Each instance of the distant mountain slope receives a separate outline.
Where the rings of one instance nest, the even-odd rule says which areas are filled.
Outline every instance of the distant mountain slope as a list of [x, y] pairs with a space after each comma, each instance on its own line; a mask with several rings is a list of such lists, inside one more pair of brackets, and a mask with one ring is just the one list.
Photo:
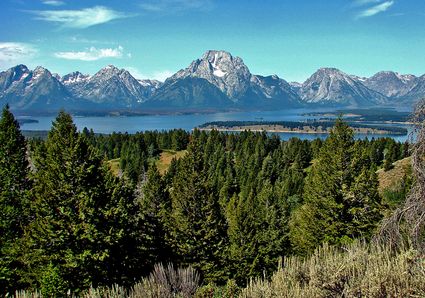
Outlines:
[[337, 69], [333, 68], [321, 68], [305, 81], [299, 90], [299, 94], [304, 101], [308, 103], [327, 105], [366, 106], [381, 104], [385, 103], [387, 98], [383, 95], [366, 87], [360, 80]]
[[180, 70], [165, 82], [166, 84], [168, 80], [173, 81], [189, 77], [201, 78], [206, 80], [217, 87], [233, 101], [237, 102], [240, 97], [245, 94], [250, 85], [251, 74], [241, 58], [237, 57], [233, 57], [230, 53], [223, 51], [207, 51], [202, 57], [202, 58], [194, 60], [186, 69]]
[[[267, 77], [252, 75], [247, 67], [241, 58], [232, 56], [230, 53], [223, 51], [215, 51], [211, 50], [206, 52], [200, 59], [196, 59], [186, 68], [179, 71], [167, 80], [154, 97], [164, 96], [168, 98], [172, 98], [163, 91], [168, 90], [170, 85], [176, 86], [176, 82], [189, 78], [198, 78], [203, 79], [216, 87], [237, 107], [249, 108], [256, 107], [269, 107], [273, 105], [277, 108], [287, 106], [300, 106], [299, 96], [292, 90], [287, 82], [275, 76]], [[173, 97], [174, 100], [181, 101], [181, 99]], [[184, 84], [180, 84], [177, 86], [184, 86]]]
[[101, 70], [91, 77], [87, 76], [81, 76], [78, 72], [76, 76], [69, 75], [71, 79], [63, 82], [69, 89], [73, 96], [77, 98], [86, 99], [95, 103], [102, 104], [119, 108], [126, 107], [133, 107], [147, 100], [151, 88], [145, 87], [138, 81], [127, 71], [123, 69], [119, 69], [114, 66], [110, 65]]
[[389, 71], [383, 71], [379, 72], [373, 76], [364, 80], [364, 85], [371, 89], [380, 93], [388, 97], [399, 97], [404, 96], [410, 92], [415, 85], [417, 81], [417, 77], [412, 75], [401, 75], [395, 72]]
[[299, 97], [296, 91], [294, 91], [290, 84], [276, 75], [268, 76], [266, 77], [258, 75], [252, 75], [250, 88], [247, 90], [251, 93], [245, 94], [245, 101], [249, 102], [251, 98], [251, 104], [255, 106], [262, 107], [277, 107], [281, 108], [288, 107], [295, 107], [300, 106], [301, 102]]
[[91, 111], [106, 112], [125, 110], [144, 112], [151, 110], [170, 110], [176, 109], [205, 110], [224, 110], [234, 109], [243, 110], [282, 109], [294, 107], [325, 105], [340, 107], [360, 107], [406, 105], [410, 106], [419, 99], [425, 97], [425, 76], [403, 75], [390, 71], [380, 72], [369, 78], [365, 78], [347, 74], [335, 68], [321, 68], [303, 83], [293, 82], [289, 83], [276, 75], [266, 76], [252, 74], [241, 58], [224, 51], [211, 50], [204, 53], [199, 59], [195, 59], [188, 67], [177, 72], [162, 83], [156, 80], [137, 80], [126, 70], [110, 65], [100, 70], [92, 76], [76, 71], [61, 77], [42, 67], [38, 67], [32, 71], [23, 65], [18, 65], [0, 73], [0, 106], [8, 102], [14, 111], [52, 112], [62, 108], [74, 111], [91, 112]]
[[19, 65], [15, 67], [0, 73], [0, 102], [9, 103], [12, 109], [19, 110], [52, 110], [68, 106], [73, 104], [72, 97], [65, 87], [46, 69], [42, 67], [38, 67], [33, 71], [29, 70], [25, 65]]
[[206, 79], [190, 77], [184, 77], [186, 78], [178, 79], [172, 82], [168, 81], [160, 88], [153, 95], [145, 105], [145, 106], [165, 110], [175, 108], [184, 109], [182, 108], [218, 109], [222, 109], [232, 105], [232, 101], [219, 89], [214, 85], [208, 82]]
[[420, 76], [422, 77], [417, 78], [415, 85], [412, 88], [406, 95], [407, 98], [412, 100], [415, 101], [419, 100], [420, 99], [425, 98], [425, 75]]

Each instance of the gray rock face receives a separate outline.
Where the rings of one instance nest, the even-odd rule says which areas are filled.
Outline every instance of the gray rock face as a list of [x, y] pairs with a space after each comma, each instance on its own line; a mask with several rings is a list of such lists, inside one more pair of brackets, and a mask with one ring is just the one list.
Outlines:
[[295, 92], [297, 95], [302, 87], [302, 83], [296, 82], [289, 82], [289, 84], [293, 92]]
[[17, 66], [0, 73], [0, 92], [2, 92], [6, 90], [13, 84], [18, 84], [15, 82], [18, 82], [25, 79], [29, 74], [30, 76], [30, 72], [28, 69], [25, 65], [17, 65]]
[[[273, 104], [277, 106], [283, 104], [293, 106], [300, 106], [300, 101], [298, 95], [292, 89], [286, 81], [275, 76], [264, 77], [251, 74], [248, 68], [241, 58], [232, 56], [230, 53], [223, 51], [209, 50], [201, 58], [194, 61], [185, 69], [181, 70], [165, 81], [163, 89], [180, 80], [188, 78], [199, 78], [205, 80], [219, 89], [237, 107], [254, 108], [269, 107]], [[159, 93], [154, 96], [157, 97]]]
[[143, 79], [145, 80], [138, 80], [139, 84], [143, 87], [144, 93], [144, 97], [146, 98], [150, 98], [153, 94], [157, 90], [161, 87], [163, 83], [157, 80]]
[[275, 75], [265, 77], [257, 75], [251, 75], [251, 89], [257, 96], [259, 98], [258, 103], [261, 105], [271, 105], [275, 106], [284, 105], [296, 106], [300, 104], [299, 96], [293, 89], [289, 83]]
[[89, 75], [85, 75], [78, 71], [70, 73], [64, 76], [60, 79], [61, 83], [66, 87], [71, 94], [78, 94], [82, 92], [81, 90], [86, 83], [89, 79], [90, 77]]
[[415, 101], [425, 98], [425, 75], [421, 75], [423, 76], [417, 78], [415, 82], [415, 84], [411, 89], [406, 95], [406, 98], [409, 98], [414, 100]]
[[361, 81], [352, 76], [348, 75], [337, 69], [333, 68], [322, 68], [312, 75], [308, 80], [304, 82], [299, 92], [299, 94], [304, 101], [308, 103], [355, 106], [361, 106], [379, 104], [383, 103], [387, 100], [385, 96], [375, 91], [371, 90], [361, 83]]
[[251, 74], [241, 58], [237, 57], [233, 57], [229, 52], [210, 50], [203, 55], [201, 59], [198, 59], [192, 62], [188, 68], [181, 70], [167, 80], [175, 81], [176, 80], [188, 77], [192, 77], [205, 79], [209, 82], [217, 87], [233, 101], [237, 102], [239, 98], [245, 94], [250, 85]]
[[417, 77], [412, 75], [402, 75], [395, 72], [389, 71], [382, 71], [369, 78], [364, 81], [364, 85], [371, 89], [380, 93], [388, 97], [399, 97], [404, 96], [410, 92], [412, 88], [416, 85]]
[[191, 76], [166, 83], [156, 91], [147, 103], [146, 106], [156, 108], [154, 109], [169, 110], [170, 108], [187, 109], [199, 109], [203, 110], [214, 109], [222, 109], [231, 106], [233, 103], [223, 92], [214, 85], [210, 83], [205, 79], [192, 77]]
[[49, 109], [65, 107], [71, 99], [69, 92], [66, 89], [48, 70], [42, 67], [38, 67], [33, 71], [28, 70], [27, 66], [20, 65], [0, 73], [0, 103], [9, 103], [12, 109], [28, 110], [43, 109]]
[[317, 104], [324, 105], [365, 107], [375, 105], [411, 105], [414, 101], [425, 97], [425, 76], [401, 75], [394, 72], [380, 72], [370, 78], [364, 78], [346, 74], [335, 68], [321, 68], [302, 84], [294, 82], [289, 83], [275, 75], [270, 76], [252, 75], [241, 58], [232, 56], [229, 52], [212, 50], [207, 52], [199, 59], [195, 60], [186, 68], [179, 71], [163, 83], [155, 80], [137, 80], [127, 71], [111, 65], [102, 69], [93, 76], [85, 75], [77, 71], [61, 77], [56, 74], [52, 74], [46, 69], [39, 67], [32, 71], [22, 64], [0, 73], [0, 106], [8, 102], [14, 110], [48, 112], [63, 108], [76, 111], [91, 111], [104, 112], [125, 109], [173, 109], [208, 110], [239, 109], [279, 109]]
[[123, 69], [119, 69], [114, 66], [109, 65], [90, 77], [84, 76], [78, 73], [71, 74], [68, 78], [68, 82], [69, 89], [73, 96], [77, 98], [86, 99], [95, 103], [110, 105], [114, 105], [117, 107], [132, 107], [142, 102], [146, 101], [146, 90], [129, 72]]

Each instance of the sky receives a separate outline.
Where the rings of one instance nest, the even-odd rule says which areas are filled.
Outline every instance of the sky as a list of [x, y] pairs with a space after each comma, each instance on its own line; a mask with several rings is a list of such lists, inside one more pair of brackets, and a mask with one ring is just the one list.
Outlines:
[[370, 76], [379, 71], [388, 70], [419, 75], [425, 74], [425, 1], [421, 0], [248, 0], [75, 0], [0, 0], [0, 71], [18, 64], [25, 64], [31, 69], [39, 65], [62, 75], [78, 70], [87, 74], [92, 74], [109, 64], [128, 69], [137, 79], [149, 78], [162, 80], [188, 65], [208, 50], [224, 50], [242, 58], [252, 73], [263, 75], [275, 74], [289, 81], [303, 82], [320, 67], [336, 67], [347, 73], [362, 76]]

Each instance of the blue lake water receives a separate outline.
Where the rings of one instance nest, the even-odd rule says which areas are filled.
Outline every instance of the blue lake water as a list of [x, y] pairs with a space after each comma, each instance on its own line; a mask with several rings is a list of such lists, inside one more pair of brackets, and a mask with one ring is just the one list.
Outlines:
[[[286, 109], [288, 110], [272, 111], [238, 112], [229, 112], [204, 114], [166, 115], [130, 116], [108, 116], [100, 117], [96, 116], [84, 117], [74, 117], [74, 121], [77, 127], [81, 130], [85, 127], [92, 129], [97, 133], [127, 132], [131, 134], [139, 131], [158, 130], [168, 130], [178, 128], [184, 129], [189, 131], [198, 126], [206, 122], [235, 120], [240, 121], [301, 121], [315, 118], [311, 116], [304, 116], [301, 114], [311, 112], [311, 110], [303, 109]], [[52, 122], [55, 118], [54, 116], [36, 116], [27, 118], [36, 119], [39, 123], [27, 123], [22, 125], [22, 130], [50, 130]], [[286, 133], [277, 133], [283, 141], [293, 137], [310, 140], [318, 138], [326, 138], [327, 134]], [[371, 134], [365, 135], [358, 134], [357, 138], [373, 137], [378, 138], [384, 136]], [[391, 135], [396, 140], [403, 142], [407, 139], [407, 136]], [[328, 108], [322, 111], [331, 111]], [[316, 113], [322, 110], [315, 110]]]

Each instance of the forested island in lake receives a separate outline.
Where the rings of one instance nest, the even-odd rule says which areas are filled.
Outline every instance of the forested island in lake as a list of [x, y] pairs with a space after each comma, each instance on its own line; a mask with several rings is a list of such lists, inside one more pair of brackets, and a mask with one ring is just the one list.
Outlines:
[[[279, 121], [216, 121], [212, 122], [208, 122], [198, 127], [201, 130], [207, 130], [230, 131], [238, 132], [247, 130], [254, 131], [279, 132], [292, 133], [322, 134], [326, 134], [330, 133], [335, 124], [335, 121], [315, 121], [301, 122]], [[406, 128], [391, 126], [360, 124], [362, 123], [348, 122], [349, 125], [356, 134], [371, 134], [394, 135], [407, 135], [407, 130]]]

